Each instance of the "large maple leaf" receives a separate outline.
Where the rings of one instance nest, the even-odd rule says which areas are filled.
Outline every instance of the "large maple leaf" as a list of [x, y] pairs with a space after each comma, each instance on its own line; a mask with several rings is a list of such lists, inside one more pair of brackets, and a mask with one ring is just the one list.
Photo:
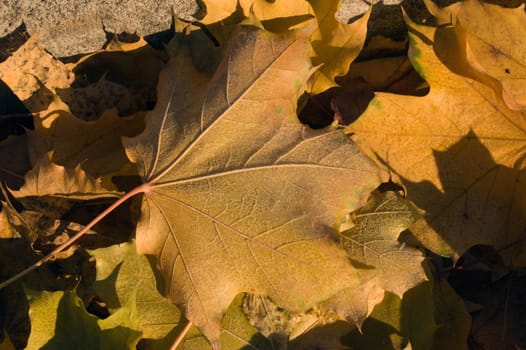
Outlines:
[[219, 338], [221, 317], [238, 292], [249, 292], [270, 296], [278, 305], [293, 310], [303, 310], [345, 288], [358, 285], [361, 280], [342, 250], [329, 238], [348, 213], [357, 208], [380, 182], [382, 175], [368, 159], [362, 155], [340, 130], [311, 130], [298, 122], [296, 115], [296, 101], [311, 71], [308, 30], [278, 35], [245, 27], [238, 33], [228, 54], [211, 81], [196, 71], [182, 48], [179, 56], [163, 72], [160, 79], [158, 104], [148, 118], [144, 134], [124, 141], [128, 156], [138, 165], [145, 184], [141, 218], [137, 228], [137, 247], [139, 251], [155, 257], [157, 268], [162, 274], [166, 293], [217, 347]]
[[[415, 68], [431, 85], [430, 93], [424, 97], [403, 96], [386, 93], [378, 93], [362, 116], [347, 129], [362, 149], [392, 171], [407, 189], [408, 198], [426, 210], [425, 217], [413, 226], [412, 230], [430, 249], [442, 254], [458, 257], [473, 245], [482, 244], [505, 247], [514, 242], [526, 231], [526, 179], [524, 167], [526, 144], [526, 122], [524, 114], [510, 110], [491, 88], [465, 76], [476, 73], [469, 70], [469, 64], [462, 55], [449, 56], [451, 46], [444, 45], [444, 36], [450, 35], [450, 28], [432, 28], [409, 23], [410, 50], [409, 55]], [[463, 77], [454, 73], [448, 67], [464, 72]]]

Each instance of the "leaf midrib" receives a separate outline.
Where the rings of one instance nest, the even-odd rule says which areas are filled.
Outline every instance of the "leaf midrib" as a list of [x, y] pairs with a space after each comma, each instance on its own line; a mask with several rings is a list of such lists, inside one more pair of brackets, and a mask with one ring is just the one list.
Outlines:
[[152, 189], [191, 183], [201, 181], [205, 181], [210, 179], [252, 172], [276, 169], [289, 168], [308, 168], [330, 170], [349, 171], [349, 170], [362, 172], [368, 174], [370, 171], [358, 168], [350, 168], [306, 163], [287, 163], [285, 164], [278, 164], [268, 165], [224, 171], [203, 175], [193, 176], [181, 179], [167, 181], [167, 182], [154, 183], [150, 188]]
[[[244, 96], [249, 93], [261, 78], [261, 77], [265, 75], [276, 62], [288, 52], [291, 46], [295, 44], [299, 40], [295, 39], [291, 41], [291, 43], [284, 48], [282, 52], [265, 67], [254, 79], [232, 104], [226, 107], [224, 111], [219, 115], [216, 118], [210, 125], [200, 132], [196, 138], [189, 143], [176, 159], [155, 177], [147, 181], [152, 184], [154, 184], [168, 174], [193, 148], [209, 131], [213, 129], [216, 124], [220, 122], [223, 118], [239, 101], [243, 100]], [[165, 110], [162, 123], [163, 127], [168, 114], [166, 108]], [[209, 85], [203, 104], [204, 107], [207, 101]], [[148, 178], [152, 175], [156, 168], [152, 168]], [[158, 147], [156, 157], [157, 158], [160, 152]], [[159, 135], [159, 145], [161, 142], [161, 135]], [[167, 106], [171, 105], [171, 98], [167, 105]], [[202, 113], [201, 111], [200, 120], [202, 120], [203, 111]], [[227, 79], [228, 77], [230, 71], [227, 71]]]

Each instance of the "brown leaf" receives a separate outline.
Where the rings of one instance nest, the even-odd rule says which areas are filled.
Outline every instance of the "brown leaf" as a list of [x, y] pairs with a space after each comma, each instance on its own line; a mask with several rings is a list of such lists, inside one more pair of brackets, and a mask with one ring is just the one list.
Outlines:
[[250, 292], [270, 296], [276, 304], [291, 310], [303, 310], [345, 288], [359, 284], [356, 272], [348, 262], [343, 252], [329, 238], [348, 212], [360, 205], [368, 192], [378, 185], [382, 176], [339, 130], [310, 130], [298, 122], [294, 107], [311, 69], [308, 53], [309, 43], [304, 33], [293, 32], [281, 35], [274, 35], [247, 27], [239, 32], [233, 46], [206, 90], [208, 79], [194, 71], [186, 56], [179, 56], [162, 74], [159, 90], [159, 103], [148, 118], [145, 133], [125, 142], [129, 157], [138, 164], [145, 183], [142, 216], [137, 229], [137, 245], [140, 252], [155, 256], [157, 265], [164, 278], [164, 291], [217, 347], [219, 337], [221, 316], [238, 292]]
[[24, 182], [24, 175], [31, 167], [29, 159], [27, 135], [14, 136], [12, 135], [0, 142], [0, 158], [1, 162], [0, 169], [0, 179], [2, 183], [7, 185], [9, 188], [16, 189], [20, 188]]
[[[100, 118], [94, 121], [83, 121], [72, 115], [67, 105], [59, 100], [55, 100], [46, 111], [40, 112], [35, 120], [35, 130], [29, 130], [29, 146], [32, 163], [34, 163], [47, 152], [53, 151], [53, 162], [69, 168], [74, 168], [81, 164], [81, 168], [91, 176], [96, 178], [119, 174], [133, 174], [132, 166], [127, 159], [120, 141], [122, 136], [133, 136], [139, 134], [144, 129], [144, 113], [138, 113], [129, 117], [119, 117], [115, 110], [106, 111]], [[105, 184], [112, 186], [108, 179]]]
[[366, 13], [363, 17], [350, 24], [341, 23], [336, 20], [335, 15], [340, 5], [340, 0], [308, 0], [313, 8], [318, 23], [318, 27], [311, 37], [312, 45], [311, 57], [314, 66], [321, 66], [310, 80], [309, 92], [316, 94], [323, 92], [331, 87], [336, 86], [335, 77], [345, 75], [348, 71], [351, 63], [358, 55], [364, 44], [367, 32], [367, 27], [370, 11]]

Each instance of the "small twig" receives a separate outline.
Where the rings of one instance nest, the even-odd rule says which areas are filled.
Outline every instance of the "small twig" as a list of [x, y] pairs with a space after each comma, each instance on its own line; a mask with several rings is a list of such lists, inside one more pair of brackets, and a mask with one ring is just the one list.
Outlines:
[[188, 321], [188, 322], [183, 329], [179, 334], [170, 348], [170, 350], [176, 350], [177, 348], [181, 343], [188, 332], [192, 326], [193, 325], [191, 321]]
[[0, 284], [0, 290], [13, 283], [54, 258], [59, 253], [65, 250], [78, 240], [96, 224], [118, 207], [129, 199], [137, 194], [145, 192], [149, 188], [147, 184], [143, 184], [126, 193], [120, 198], [96, 217], [74, 236], [47, 255], [29, 267]]

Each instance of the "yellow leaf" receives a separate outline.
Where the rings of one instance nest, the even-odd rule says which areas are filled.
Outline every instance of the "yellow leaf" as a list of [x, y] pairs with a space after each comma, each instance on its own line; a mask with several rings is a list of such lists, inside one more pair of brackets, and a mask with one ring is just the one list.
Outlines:
[[[11, 239], [18, 238], [21, 236], [11, 224], [9, 221], [8, 216], [5, 209], [3, 208], [2, 209], [0, 213], [0, 239]], [[2, 203], [2, 207], [4, 207], [5, 207], [5, 203]]]
[[276, 0], [271, 2], [266, 0], [240, 0], [240, 5], [242, 8], [246, 17], [249, 17], [251, 11], [260, 21], [264, 21], [279, 18], [307, 15], [312, 15], [312, 8], [306, 0]]
[[276, 0], [271, 2], [266, 0], [239, 0], [239, 5], [237, 0], [205, 0], [207, 15], [200, 21], [207, 25], [224, 20], [235, 12], [239, 6], [242, 10], [245, 17], [254, 16], [257, 20], [262, 22], [277, 19], [285, 19], [291, 17], [302, 17], [308, 15], [312, 15], [312, 8], [306, 0]]
[[524, 34], [526, 30], [526, 13], [523, 5], [517, 8], [509, 8], [482, 2], [478, 0], [464, 0], [444, 8], [439, 8], [429, 0], [425, 3], [431, 11], [438, 19], [439, 23], [446, 24], [450, 23], [455, 29], [464, 33], [465, 46], [461, 48], [471, 67], [481, 73], [497, 80], [501, 85], [500, 91], [496, 91], [504, 100], [509, 107], [516, 110], [526, 110], [526, 38]]
[[[312, 47], [311, 57], [314, 66], [319, 67], [310, 80], [308, 86], [308, 91], [313, 94], [317, 94], [337, 85], [334, 79], [338, 76], [343, 76], [348, 72], [350, 64], [358, 55], [363, 46], [366, 37], [368, 20], [370, 11], [351, 24], [340, 23], [335, 17], [340, 5], [341, 0], [278, 0], [271, 2], [264, 0], [240, 0], [239, 5], [242, 9], [245, 17], [252, 17], [252, 22], [262, 22], [263, 27], [274, 32], [279, 32], [291, 29], [300, 28], [309, 24], [308, 17], [315, 15], [318, 27], [314, 29], [311, 37]], [[222, 20], [231, 15], [236, 9], [237, 1], [226, 1], [206, 0], [208, 15], [201, 21], [205, 24], [211, 24]]]
[[240, 5], [243, 10], [245, 17], [252, 18], [257, 22], [260, 22], [262, 27], [270, 31], [279, 33], [284, 31], [302, 28], [309, 25], [309, 21], [313, 16], [313, 11], [309, 3], [305, 0], [276, 0], [271, 2], [264, 0], [240, 0]]
[[312, 61], [314, 66], [322, 65], [314, 74], [311, 79], [309, 92], [317, 94], [337, 85], [334, 80], [335, 77], [345, 75], [348, 71], [351, 63], [358, 55], [364, 44], [367, 32], [367, 24], [370, 14], [370, 10], [359, 19], [351, 24], [345, 24], [336, 20], [335, 16], [340, 4], [340, 0], [309, 0], [314, 11], [318, 24], [318, 28], [313, 34], [311, 38], [312, 46]]
[[415, 68], [430, 84], [430, 93], [424, 97], [403, 96], [386, 93], [378, 93], [362, 116], [347, 128], [347, 132], [353, 134], [360, 148], [392, 172], [394, 177], [406, 187], [408, 198], [426, 211], [425, 217], [410, 228], [428, 248], [438, 253], [458, 257], [473, 245], [484, 244], [502, 247], [514, 242], [526, 231], [526, 178], [525, 174], [526, 124], [525, 115], [511, 110], [484, 84], [455, 74], [444, 65], [434, 52], [446, 57], [447, 52], [432, 48], [439, 30], [410, 23], [410, 57]]

